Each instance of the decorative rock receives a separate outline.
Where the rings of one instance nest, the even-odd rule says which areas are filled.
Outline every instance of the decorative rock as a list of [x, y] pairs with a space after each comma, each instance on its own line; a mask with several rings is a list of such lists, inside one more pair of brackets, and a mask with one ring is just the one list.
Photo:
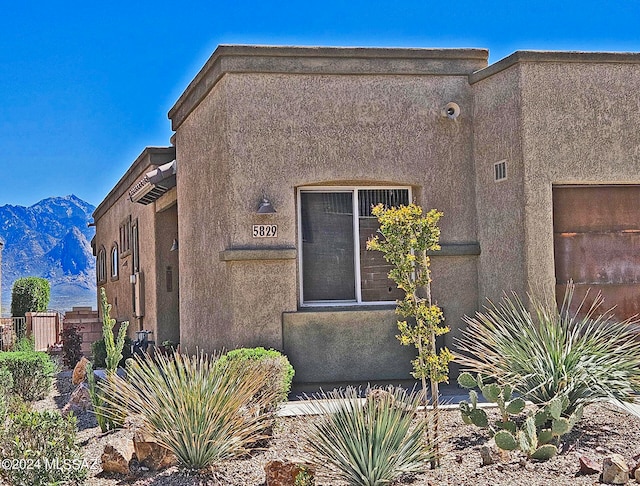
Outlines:
[[492, 449], [488, 446], [484, 445], [486, 446], [481, 446], [479, 450], [481, 458], [481, 466], [485, 466], [493, 464], [495, 462], [494, 455]]
[[178, 463], [176, 456], [163, 446], [154, 441], [152, 438], [145, 434], [142, 430], [138, 429], [134, 434], [133, 443], [136, 457], [140, 465], [152, 471], [158, 471], [172, 466]]
[[629, 480], [629, 468], [624, 458], [618, 454], [613, 454], [605, 458], [603, 462], [602, 479], [602, 483], [613, 484], [627, 484]]
[[635, 482], [640, 483], [640, 467], [637, 467], [634, 473]]
[[265, 486], [294, 486], [296, 478], [301, 472], [305, 471], [313, 478], [315, 471], [310, 464], [302, 462], [276, 461], [270, 461], [264, 466], [266, 477]]
[[70, 396], [69, 402], [65, 405], [61, 411], [62, 415], [66, 417], [70, 411], [75, 413], [93, 408], [89, 391], [85, 383], [80, 383]]
[[107, 472], [123, 474], [130, 474], [129, 464], [134, 454], [134, 449], [133, 440], [122, 438], [120, 439], [116, 439], [105, 446], [101, 459], [102, 467], [104, 472]]
[[88, 359], [83, 356], [79, 362], [78, 362], [74, 368], [72, 376], [72, 382], [74, 385], [78, 385], [85, 381], [87, 373], [86, 369], [88, 364], [90, 363]]
[[580, 466], [579, 475], [589, 475], [599, 473], [601, 472], [601, 470], [598, 463], [592, 459], [586, 456], [582, 456], [579, 458]]

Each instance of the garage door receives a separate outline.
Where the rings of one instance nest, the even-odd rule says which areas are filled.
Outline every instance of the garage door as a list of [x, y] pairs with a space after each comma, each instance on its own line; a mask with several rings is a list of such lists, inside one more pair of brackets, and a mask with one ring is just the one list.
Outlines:
[[[576, 296], [581, 298], [590, 287], [589, 295], [594, 296], [600, 291], [605, 300], [604, 308], [615, 306], [614, 313], [621, 320], [640, 313], [640, 185], [620, 185], [610, 186], [600, 185], [595, 186], [554, 186], [553, 191], [555, 271], [556, 275], [556, 292], [560, 303], [568, 281], [573, 280], [576, 285]], [[574, 297], [574, 304], [579, 300]]]

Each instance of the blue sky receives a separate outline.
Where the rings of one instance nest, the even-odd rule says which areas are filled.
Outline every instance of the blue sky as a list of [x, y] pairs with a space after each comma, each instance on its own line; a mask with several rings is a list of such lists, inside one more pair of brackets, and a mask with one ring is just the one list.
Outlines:
[[119, 1], [98, 2], [9, 0], [3, 5], [0, 43], [0, 204], [31, 205], [46, 197], [74, 194], [97, 206], [145, 146], [168, 145], [171, 132], [167, 112], [219, 44], [235, 44], [412, 47], [477, 47], [490, 49], [490, 63], [519, 50], [640, 51], [640, 0], [582, 1], [428, 1], [329, 0], [321, 2], [251, 1]]

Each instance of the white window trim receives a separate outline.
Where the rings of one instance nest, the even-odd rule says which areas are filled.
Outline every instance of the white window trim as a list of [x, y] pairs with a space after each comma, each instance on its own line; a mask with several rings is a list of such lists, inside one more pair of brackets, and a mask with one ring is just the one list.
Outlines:
[[[413, 201], [411, 187], [400, 185], [377, 185], [375, 186], [302, 186], [297, 188], [297, 220], [298, 262], [299, 270], [298, 274], [299, 284], [299, 303], [300, 307], [333, 307], [356, 306], [387, 306], [395, 303], [395, 300], [389, 301], [362, 301], [361, 290], [361, 281], [359, 241], [359, 216], [357, 190], [407, 189], [409, 202]], [[354, 250], [355, 282], [356, 288], [355, 290], [356, 300], [309, 301], [304, 301], [303, 283], [304, 279], [302, 229], [301, 196], [302, 192], [349, 192], [353, 194], [353, 224]]]

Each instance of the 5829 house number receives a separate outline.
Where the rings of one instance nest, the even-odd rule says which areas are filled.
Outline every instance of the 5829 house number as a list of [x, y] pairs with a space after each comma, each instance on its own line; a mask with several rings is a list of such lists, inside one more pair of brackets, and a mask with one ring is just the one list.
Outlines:
[[277, 237], [277, 225], [252, 225], [252, 236], [255, 238], [273, 238]]

